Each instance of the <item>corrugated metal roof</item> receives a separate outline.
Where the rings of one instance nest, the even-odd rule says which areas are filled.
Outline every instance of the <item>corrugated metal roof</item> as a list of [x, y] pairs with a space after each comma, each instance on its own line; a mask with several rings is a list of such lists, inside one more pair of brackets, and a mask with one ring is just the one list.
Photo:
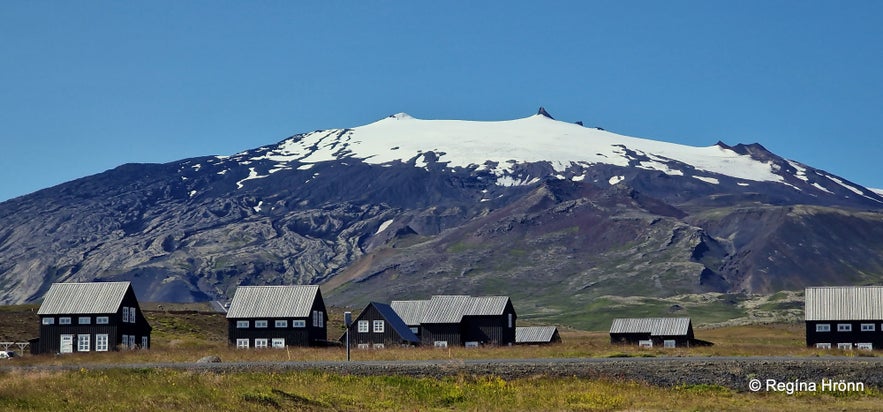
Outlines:
[[392, 308], [392, 306], [381, 303], [373, 302], [371, 303], [384, 318], [387, 322], [403, 340], [415, 343], [419, 343], [420, 339], [412, 332], [408, 326]]
[[684, 317], [679, 318], [618, 318], [613, 320], [609, 333], [650, 333], [651, 336], [666, 336], [687, 335], [690, 325], [690, 318]]
[[805, 321], [831, 320], [883, 320], [883, 286], [859, 286], [857, 287], [816, 287], [806, 288], [805, 295]]
[[302, 318], [309, 317], [314, 300], [320, 295], [319, 286], [313, 285], [291, 285], [289, 286], [239, 286], [236, 290], [226, 317], [231, 318]]
[[416, 326], [420, 325], [422, 319], [429, 301], [427, 300], [413, 300], [409, 301], [392, 301], [390, 305], [391, 307], [407, 325]]
[[73, 314], [112, 314], [117, 312], [127, 291], [130, 287], [130, 282], [91, 282], [89, 283], [55, 283], [51, 285], [38, 311], [38, 315]]
[[516, 327], [516, 343], [548, 343], [552, 341], [554, 335], [557, 331], [557, 327], [553, 326], [533, 326], [531, 327]]
[[460, 323], [463, 316], [485, 316], [502, 315], [510, 299], [505, 296], [493, 296], [473, 297], [466, 295], [434, 295], [429, 300], [411, 301], [391, 301], [391, 306], [407, 325], [418, 325], [424, 323]]

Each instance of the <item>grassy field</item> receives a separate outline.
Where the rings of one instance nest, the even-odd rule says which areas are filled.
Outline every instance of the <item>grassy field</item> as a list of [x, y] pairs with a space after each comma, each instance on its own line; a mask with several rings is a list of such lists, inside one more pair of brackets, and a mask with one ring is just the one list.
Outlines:
[[[876, 390], [838, 395], [822, 394], [744, 393], [721, 387], [704, 385], [662, 388], [629, 381], [580, 379], [539, 376], [506, 381], [496, 376], [460, 376], [440, 379], [387, 376], [364, 377], [305, 371], [265, 372], [199, 372], [165, 369], [84, 369], [54, 372], [14, 368], [0, 370], [0, 410], [184, 410], [362, 410], [747, 410], [878, 410], [883, 398]], [[667, 349], [609, 345], [608, 333], [561, 329], [563, 343], [557, 345], [489, 348], [393, 348], [381, 350], [352, 350], [352, 360], [598, 357], [692, 356], [818, 356], [822, 355], [877, 356], [877, 352], [857, 353], [806, 349], [802, 323], [695, 328], [696, 337], [716, 343], [713, 347]], [[248, 361], [313, 361], [346, 359], [343, 348], [291, 348], [284, 350], [235, 350], [226, 343], [226, 322], [223, 315], [206, 311], [207, 306], [163, 306], [144, 304], [146, 316], [154, 328], [152, 350], [77, 354], [61, 356], [24, 356], [3, 366], [118, 364], [153, 362], [192, 362], [206, 355], [217, 355], [225, 362]], [[37, 334], [36, 306], [0, 307], [0, 342], [17, 334]], [[336, 339], [343, 330], [340, 309], [332, 309], [329, 338]]]

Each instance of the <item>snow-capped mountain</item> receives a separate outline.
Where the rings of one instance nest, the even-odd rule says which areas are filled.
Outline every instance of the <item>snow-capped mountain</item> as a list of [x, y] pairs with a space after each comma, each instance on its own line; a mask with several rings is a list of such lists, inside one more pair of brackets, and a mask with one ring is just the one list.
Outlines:
[[0, 304], [38, 301], [53, 281], [132, 280], [143, 301], [190, 301], [230, 297], [238, 284], [320, 283], [329, 303], [357, 305], [373, 300], [424, 298], [437, 293], [508, 294], [543, 310], [577, 313], [598, 296], [656, 296], [708, 292], [770, 292], [826, 284], [859, 284], [883, 281], [883, 198], [880, 193], [824, 171], [773, 154], [758, 144], [693, 147], [627, 136], [557, 120], [542, 110], [537, 115], [509, 121], [420, 120], [400, 113], [363, 126], [300, 133], [277, 143], [227, 156], [208, 156], [161, 164], [129, 164], [2, 203], [0, 207]]

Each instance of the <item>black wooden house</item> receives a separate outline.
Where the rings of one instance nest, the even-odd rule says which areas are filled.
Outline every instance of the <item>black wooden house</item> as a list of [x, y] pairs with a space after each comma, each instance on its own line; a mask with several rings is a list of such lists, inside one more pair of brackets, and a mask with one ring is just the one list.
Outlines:
[[805, 312], [806, 346], [827, 349], [883, 349], [883, 286], [861, 286], [859, 287], [813, 287], [805, 289]]
[[294, 285], [292, 286], [241, 286], [236, 289], [227, 314], [229, 344], [241, 348], [283, 348], [287, 346], [318, 346], [327, 344], [327, 311], [319, 287], [314, 285]]
[[[510, 299], [505, 296], [493, 296], [475, 297], [463, 295], [438, 295], [420, 303], [416, 301], [394, 301], [391, 305], [410, 327], [414, 327], [419, 318], [419, 336], [423, 345], [439, 347], [455, 346], [508, 345], [514, 344], [517, 316]], [[399, 312], [399, 308], [412, 311], [405, 314]]]
[[134, 292], [129, 282], [93, 282], [89, 283], [56, 283], [51, 285], [38, 311], [40, 322], [40, 338], [32, 342], [31, 349], [32, 354], [51, 353], [100, 352], [132, 348], [149, 349], [151, 341], [151, 327], [143, 315]]
[[665, 347], [669, 348], [676, 347], [706, 346], [712, 343], [695, 339], [690, 318], [684, 317], [677, 318], [618, 318], [613, 320], [610, 330], [610, 338], [611, 344], [629, 344], [647, 347]]
[[[364, 349], [370, 348], [375, 349], [389, 347], [418, 345], [420, 340], [392, 308], [386, 304], [371, 301], [366, 307], [353, 321], [349, 328], [349, 338], [351, 346]], [[339, 340], [344, 343], [346, 339], [346, 332]]]

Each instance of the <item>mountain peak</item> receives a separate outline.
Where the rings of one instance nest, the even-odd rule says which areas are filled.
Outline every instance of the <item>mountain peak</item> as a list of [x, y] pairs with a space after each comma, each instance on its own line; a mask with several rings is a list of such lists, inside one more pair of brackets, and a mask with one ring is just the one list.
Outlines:
[[549, 114], [545, 109], [545, 108], [541, 106], [538, 111], [537, 114], [554, 120], [554, 117]]

